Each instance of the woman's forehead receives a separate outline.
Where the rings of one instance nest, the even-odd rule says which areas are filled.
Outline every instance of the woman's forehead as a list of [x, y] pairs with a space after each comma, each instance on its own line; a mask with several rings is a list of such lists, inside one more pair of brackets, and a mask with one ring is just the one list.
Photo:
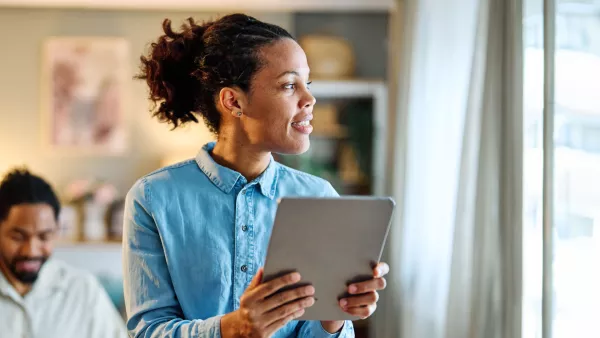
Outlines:
[[303, 77], [308, 77], [309, 69], [305, 53], [299, 45], [294, 40], [288, 39], [284, 39], [272, 44], [264, 47], [261, 51], [261, 56], [266, 65], [261, 72], [265, 77], [272, 78], [277, 78], [287, 74], [288, 75], [294, 75], [296, 74]]

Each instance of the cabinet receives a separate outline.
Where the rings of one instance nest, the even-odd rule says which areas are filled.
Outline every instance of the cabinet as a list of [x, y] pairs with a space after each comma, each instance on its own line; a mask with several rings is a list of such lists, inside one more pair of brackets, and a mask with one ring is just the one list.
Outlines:
[[387, 130], [387, 88], [384, 81], [368, 80], [346, 80], [344, 81], [314, 81], [310, 90], [318, 102], [313, 112], [314, 117], [313, 124], [314, 130], [311, 136], [311, 147], [307, 153], [293, 156], [275, 155], [276, 159], [284, 164], [329, 180], [340, 194], [369, 195], [383, 195], [385, 191], [385, 165]]

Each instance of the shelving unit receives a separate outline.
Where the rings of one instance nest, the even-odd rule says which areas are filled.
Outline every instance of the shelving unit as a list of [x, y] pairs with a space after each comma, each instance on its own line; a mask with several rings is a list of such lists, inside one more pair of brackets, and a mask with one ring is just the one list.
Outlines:
[[[385, 191], [385, 164], [387, 132], [387, 87], [384, 81], [374, 80], [334, 80], [314, 80], [311, 89], [318, 102], [335, 102], [348, 107], [359, 101], [370, 101], [370, 111], [364, 113], [371, 115], [370, 126], [364, 126], [370, 129], [363, 132], [371, 134], [372, 138], [369, 142], [371, 145], [369, 157], [371, 158], [371, 169], [368, 175], [369, 194], [378, 195], [383, 195]], [[317, 130], [315, 124], [315, 131], [311, 137], [313, 144], [312, 148], [319, 147], [319, 143], [324, 139], [346, 139], [347, 130], [343, 125], [336, 129], [325, 132]], [[315, 115], [320, 113], [315, 108]], [[314, 116], [316, 121], [318, 116]]]

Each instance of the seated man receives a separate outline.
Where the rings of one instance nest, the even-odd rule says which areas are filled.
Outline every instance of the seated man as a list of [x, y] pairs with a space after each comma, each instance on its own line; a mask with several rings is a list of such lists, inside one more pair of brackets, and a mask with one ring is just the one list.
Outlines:
[[65, 338], [122, 338], [127, 336], [123, 321], [102, 287], [93, 275], [69, 266], [65, 263], [51, 258], [55, 233], [58, 229], [59, 201], [49, 184], [25, 170], [15, 170], [7, 174], [0, 184], [0, 337], [20, 338], [24, 337]]

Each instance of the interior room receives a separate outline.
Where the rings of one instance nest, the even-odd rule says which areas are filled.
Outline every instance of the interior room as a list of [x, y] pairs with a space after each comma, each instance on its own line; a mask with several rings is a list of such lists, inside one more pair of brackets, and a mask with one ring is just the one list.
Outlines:
[[[163, 32], [162, 21], [168, 18], [176, 30], [191, 16], [198, 24], [240, 12], [283, 28], [293, 36], [305, 54], [310, 70], [310, 94], [317, 100], [312, 110], [310, 148], [300, 154], [272, 153], [275, 162], [328, 181], [339, 195], [393, 197], [396, 205], [380, 260], [390, 265], [385, 290], [379, 291], [376, 311], [369, 318], [352, 320], [356, 338], [521, 337], [525, 338], [600, 337], [600, 183], [600, 128], [600, 0], [305, 0], [299, 1], [237, 0], [0, 0], [0, 103], [0, 178], [14, 168], [24, 167], [48, 181], [60, 199], [61, 207], [52, 257], [95, 276], [125, 324], [128, 320], [124, 283], [124, 236], [128, 193], [145, 175], [195, 158], [204, 145], [221, 139], [200, 119], [177, 128], [155, 119], [146, 81], [134, 77], [140, 73], [140, 59]], [[218, 337], [214, 335], [179, 335], [173, 332], [151, 337]]]

